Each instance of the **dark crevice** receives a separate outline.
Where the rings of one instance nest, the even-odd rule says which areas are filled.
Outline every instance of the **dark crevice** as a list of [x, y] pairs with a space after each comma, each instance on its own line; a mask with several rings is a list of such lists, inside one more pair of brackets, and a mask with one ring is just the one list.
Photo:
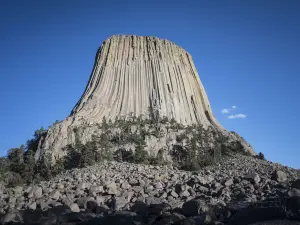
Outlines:
[[169, 93], [171, 93], [170, 87], [168, 83], [167, 85]]
[[[194, 100], [193, 95], [191, 97], [191, 101], [193, 108], [194, 114], [196, 118], [196, 122], [197, 120], [199, 123], [199, 119], [197, 115], [196, 108]], [[192, 119], [192, 116], [191, 117]]]

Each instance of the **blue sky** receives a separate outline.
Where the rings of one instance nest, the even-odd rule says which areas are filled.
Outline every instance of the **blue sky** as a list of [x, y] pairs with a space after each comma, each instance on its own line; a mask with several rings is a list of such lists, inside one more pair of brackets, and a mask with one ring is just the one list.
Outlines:
[[[47, 127], [56, 121], [66, 117], [82, 94], [91, 72], [97, 48], [108, 37], [114, 34], [130, 34], [155, 36], [173, 41], [187, 50], [192, 55], [199, 74], [206, 90], [215, 115], [222, 125], [229, 130], [234, 130], [251, 143], [257, 152], [263, 152], [267, 159], [300, 169], [299, 129], [300, 65], [300, 1], [294, 0], [284, 1], [280, 0], [224, 1], [175, 1], [81, 1], [77, 0], [67, 1], [8, 0], [0, 2], [0, 94], [1, 98], [0, 115], [0, 155], [5, 155], [9, 148], [19, 146], [32, 136], [33, 132], [41, 126]], [[222, 109], [229, 109], [229, 113], [223, 114]], [[232, 106], [238, 107], [233, 111]]]

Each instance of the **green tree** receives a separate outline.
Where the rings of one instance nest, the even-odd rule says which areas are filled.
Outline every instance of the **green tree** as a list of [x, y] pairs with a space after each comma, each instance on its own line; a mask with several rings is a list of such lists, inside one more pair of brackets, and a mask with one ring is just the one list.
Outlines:
[[24, 155], [24, 172], [23, 170], [22, 174], [24, 178], [26, 183], [30, 183], [33, 180], [35, 171], [34, 172], [35, 163], [34, 154], [33, 150], [28, 150]]
[[67, 155], [65, 156], [64, 165], [65, 168], [68, 169], [76, 168], [80, 166], [81, 158], [81, 154], [71, 145], [67, 145], [64, 150], [67, 152]]
[[39, 143], [42, 137], [45, 137], [46, 133], [47, 135], [47, 130], [45, 130], [42, 126], [40, 129], [35, 131], [32, 139], [28, 140], [26, 144], [26, 148], [27, 150], [31, 150], [35, 153], [37, 151]]
[[96, 144], [94, 142], [90, 141], [91, 142], [87, 142], [86, 145], [81, 145], [80, 149], [78, 149], [81, 153], [80, 162], [80, 166], [82, 167], [91, 166], [89, 165], [94, 165], [96, 160], [95, 161], [96, 156], [95, 154]]
[[24, 145], [20, 145], [22, 146], [19, 148], [14, 148], [9, 150], [8, 153], [8, 158], [10, 162], [10, 171], [12, 171], [21, 174], [23, 172], [24, 168], [24, 154], [25, 150]]

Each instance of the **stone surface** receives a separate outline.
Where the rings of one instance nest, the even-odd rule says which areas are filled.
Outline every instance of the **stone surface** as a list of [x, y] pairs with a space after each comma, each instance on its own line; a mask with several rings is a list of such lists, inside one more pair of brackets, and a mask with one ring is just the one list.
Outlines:
[[78, 205], [79, 204], [73, 203], [70, 205], [70, 210], [73, 212], [77, 212], [75, 213], [80, 212], [80, 209]]
[[277, 181], [278, 182], [286, 182], [287, 180], [287, 176], [283, 171], [278, 170], [274, 171], [274, 172], [272, 176], [272, 179]]

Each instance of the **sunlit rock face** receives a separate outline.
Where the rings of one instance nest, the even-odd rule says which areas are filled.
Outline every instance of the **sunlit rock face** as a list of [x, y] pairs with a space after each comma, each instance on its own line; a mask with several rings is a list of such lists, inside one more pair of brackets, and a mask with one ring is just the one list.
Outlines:
[[249, 153], [255, 154], [250, 145], [237, 135], [228, 132], [218, 123], [213, 114], [207, 96], [192, 59], [191, 55], [182, 48], [167, 40], [163, 40], [155, 37], [139, 36], [116, 35], [105, 40], [99, 49], [96, 55], [94, 67], [88, 83], [83, 94], [71, 113], [65, 120], [60, 123], [56, 124], [50, 128], [46, 137], [40, 144], [39, 149], [36, 154], [36, 160], [42, 157], [46, 151], [51, 153], [53, 159], [59, 158], [67, 154], [61, 149], [68, 144], [73, 144], [75, 140], [74, 128], [84, 126], [93, 127], [77, 136], [84, 144], [97, 129], [91, 125], [102, 122], [103, 117], [113, 120], [118, 117], [133, 115], [137, 117], [141, 115], [148, 115], [150, 109], [155, 109], [161, 117], [166, 117], [175, 119], [176, 121], [185, 125], [196, 124], [201, 124], [206, 128], [211, 127], [241, 143]]

